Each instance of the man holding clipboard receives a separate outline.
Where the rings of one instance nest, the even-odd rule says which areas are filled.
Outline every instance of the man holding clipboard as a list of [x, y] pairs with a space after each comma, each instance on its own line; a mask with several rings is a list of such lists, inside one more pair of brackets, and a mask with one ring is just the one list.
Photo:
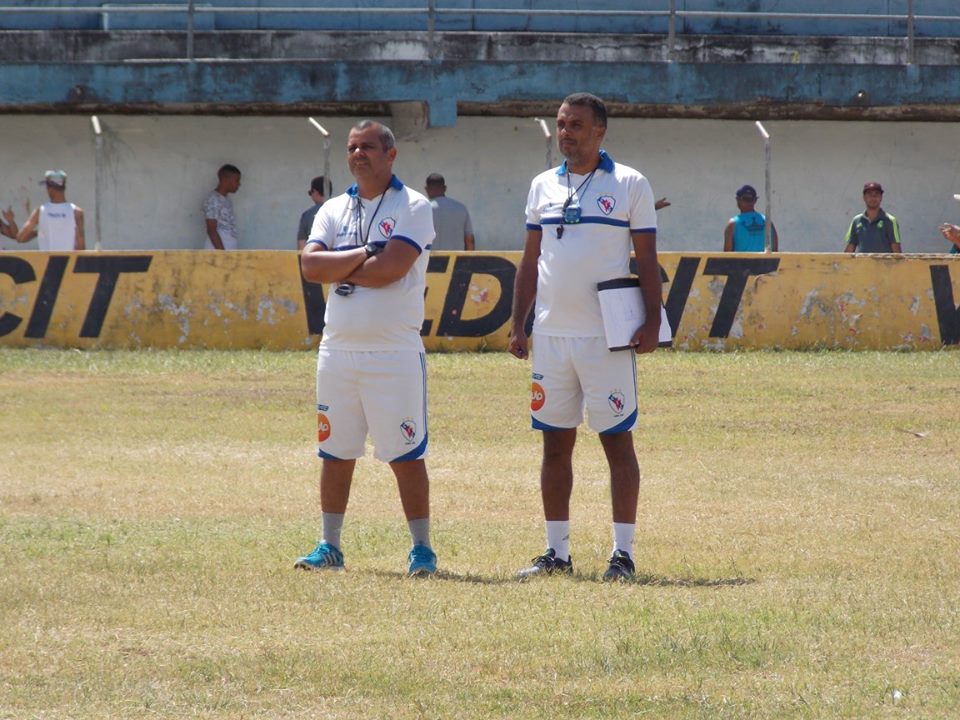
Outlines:
[[[603, 580], [630, 580], [636, 569], [632, 558], [640, 475], [631, 432], [638, 418], [635, 354], [653, 352], [661, 339], [661, 285], [656, 248], [655, 198], [648, 180], [634, 169], [614, 162], [601, 147], [608, 123], [604, 101], [589, 93], [577, 93], [564, 99], [557, 116], [557, 142], [565, 160], [560, 167], [542, 173], [532, 180], [526, 210], [526, 243], [516, 279], [509, 352], [525, 360], [530, 352], [524, 323], [536, 299], [531, 413], [533, 428], [543, 431], [541, 485], [548, 549], [519, 573], [519, 577], [574, 572], [569, 547], [569, 503], [573, 485], [572, 454], [586, 406], [590, 428], [598, 433], [610, 468], [614, 548]], [[630, 249], [636, 254], [639, 287], [632, 289], [639, 297], [643, 318], [627, 333], [626, 349], [612, 352], [605, 333], [598, 284], [629, 276]]]

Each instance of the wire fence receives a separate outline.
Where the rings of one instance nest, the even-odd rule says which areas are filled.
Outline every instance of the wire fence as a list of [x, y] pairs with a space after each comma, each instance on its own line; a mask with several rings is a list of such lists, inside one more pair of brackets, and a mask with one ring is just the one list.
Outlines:
[[[277, 15], [384, 16], [406, 16], [420, 21], [418, 29], [427, 33], [429, 58], [436, 57], [436, 38], [438, 22], [446, 16], [465, 16], [474, 20], [489, 16], [526, 18], [528, 23], [534, 18], [567, 17], [574, 15], [579, 19], [666, 19], [666, 47], [668, 59], [674, 59], [678, 37], [687, 34], [681, 31], [682, 22], [703, 19], [719, 21], [804, 21], [830, 24], [840, 22], [889, 23], [904, 26], [903, 38], [907, 48], [907, 64], [916, 62], [915, 44], [918, 24], [935, 23], [960, 23], [960, 9], [953, 15], [927, 15], [915, 13], [915, 0], [907, 0], [906, 13], [849, 13], [740, 11], [730, 10], [689, 10], [677, 8], [677, 0], [665, 0], [663, 9], [588, 9], [552, 8], [532, 9], [440, 7], [437, 0], [427, 0], [425, 5], [405, 7], [313, 7], [305, 5], [282, 7], [211, 5], [188, 0], [180, 3], [158, 4], [126, 4], [112, 3], [99, 6], [32, 5], [28, 6], [0, 4], [0, 19], [9, 14], [34, 15], [101, 15], [106, 29], [109, 16], [132, 15], [186, 15], [184, 60], [195, 60], [194, 37], [197, 32], [197, 18], [212, 15], [242, 15], [273, 16]], [[572, 25], [568, 32], [577, 32]]]

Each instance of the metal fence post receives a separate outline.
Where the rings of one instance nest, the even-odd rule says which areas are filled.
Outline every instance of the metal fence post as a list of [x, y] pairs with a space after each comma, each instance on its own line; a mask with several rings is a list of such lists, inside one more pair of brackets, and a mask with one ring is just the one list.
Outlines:
[[427, 30], [428, 32], [428, 56], [430, 60], [435, 60], [435, 22], [436, 0], [429, 0], [428, 5]]
[[908, 0], [907, 5], [907, 62], [911, 65], [915, 63], [914, 10], [914, 4], [913, 0]]
[[760, 121], [756, 121], [755, 125], [764, 140], [765, 154], [765, 203], [764, 252], [770, 253], [772, 249], [772, 236], [773, 220], [772, 197], [771, 174], [771, 145], [770, 136], [763, 125]]
[[669, 7], [667, 53], [667, 60], [672, 62], [674, 58], [674, 48], [676, 32], [676, 0], [669, 0]]
[[101, 251], [102, 228], [101, 217], [101, 207], [103, 160], [102, 156], [103, 144], [102, 130], [98, 116], [94, 115], [90, 118], [94, 134], [95, 147], [95, 218], [96, 230], [94, 248], [95, 251]]
[[194, 11], [195, 7], [194, 0], [188, 0], [187, 15], [187, 20], [186, 57], [191, 63], [194, 59], [194, 24], [195, 18]]

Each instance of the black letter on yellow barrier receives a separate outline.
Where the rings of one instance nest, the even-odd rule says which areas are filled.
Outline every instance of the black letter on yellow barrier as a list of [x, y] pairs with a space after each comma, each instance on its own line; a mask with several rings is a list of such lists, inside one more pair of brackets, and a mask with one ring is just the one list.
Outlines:
[[[448, 264], [450, 259], [448, 255], [431, 255], [428, 260], [427, 275], [428, 273], [427, 284], [424, 293], [425, 301], [430, 289], [429, 274], [435, 273], [440, 274], [446, 273]], [[432, 320], [425, 318], [419, 334], [423, 337], [429, 336], [432, 328]]]
[[932, 265], [930, 269], [934, 298], [941, 340], [944, 345], [960, 344], [960, 307], [955, 306], [949, 267], [945, 265]]
[[775, 272], [779, 265], [779, 258], [759, 259], [709, 258], [705, 264], [704, 275], [726, 275], [727, 277], [710, 333], [710, 337], [728, 337], [743, 295], [748, 277]]
[[700, 260], [694, 257], [682, 257], [679, 261], [673, 278], [670, 284], [670, 288], [665, 305], [667, 317], [671, 327], [672, 333], [675, 336], [679, 327]]
[[79, 337], [99, 337], [120, 273], [147, 272], [153, 256], [78, 256], [74, 268], [74, 273], [95, 273], [99, 275]]
[[[505, 258], [494, 256], [460, 256], [456, 258], [437, 332], [437, 336], [466, 337], [480, 337], [494, 333], [510, 319], [516, 266]], [[462, 320], [462, 314], [473, 274], [485, 274], [493, 276], [499, 281], [501, 288], [499, 300], [493, 310], [484, 316], [469, 320]]]
[[[8, 257], [0, 256], [0, 273], [10, 276], [15, 284], [20, 284], [36, 280], [35, 272], [29, 263], [21, 258], [12, 256]], [[24, 319], [6, 311], [0, 317], [0, 336], [6, 335], [14, 331]]]
[[46, 333], [64, 274], [69, 260], [69, 256], [51, 256], [49, 258], [25, 333], [25, 337], [32, 338], [43, 338]]
[[[673, 280], [671, 280], [662, 266], [659, 266], [662, 283], [669, 283], [671, 287], [664, 305], [673, 336], [675, 336], [679, 327], [700, 260], [694, 257], [682, 257], [679, 261]], [[630, 273], [637, 275], [637, 265], [635, 257], [631, 257], [630, 264]], [[663, 343], [662, 346], [670, 347], [670, 343]]]

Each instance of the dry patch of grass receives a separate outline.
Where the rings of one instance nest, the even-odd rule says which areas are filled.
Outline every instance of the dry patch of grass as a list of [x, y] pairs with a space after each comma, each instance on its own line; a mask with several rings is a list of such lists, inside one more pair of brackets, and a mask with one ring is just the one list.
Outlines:
[[439, 577], [421, 583], [402, 578], [408, 541], [390, 473], [371, 459], [361, 461], [344, 532], [348, 571], [334, 576], [292, 572], [292, 559], [313, 545], [317, 529], [311, 353], [92, 353], [1, 350], [0, 375], [0, 717], [634, 718], [953, 717], [960, 704], [960, 432], [960, 354], [800, 353], [690, 354], [663, 352], [639, 359], [641, 422], [636, 438], [644, 474], [636, 583], [610, 587], [597, 582], [610, 545], [607, 473], [596, 438], [582, 432], [577, 452], [572, 542], [578, 575], [517, 584], [511, 575], [543, 545], [538, 487], [539, 439], [526, 417], [529, 366], [500, 354], [430, 356], [431, 472]]

